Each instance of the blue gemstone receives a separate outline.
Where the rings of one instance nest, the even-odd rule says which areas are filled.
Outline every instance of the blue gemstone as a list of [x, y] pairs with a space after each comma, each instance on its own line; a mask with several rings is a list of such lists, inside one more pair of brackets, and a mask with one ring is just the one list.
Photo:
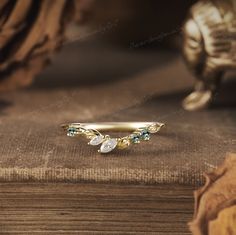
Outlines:
[[140, 132], [140, 135], [143, 135], [149, 133], [148, 130], [144, 129], [143, 128]]
[[139, 133], [141, 134], [141, 138], [146, 141], [150, 139], [150, 132], [149, 134], [148, 130], [144, 129]]
[[147, 133], [142, 136], [143, 140], [148, 141], [146, 140], [150, 140], [150, 135], [151, 134]]
[[130, 137], [130, 138], [132, 142], [132, 143], [136, 144], [140, 143], [140, 136], [136, 134], [132, 134]]
[[67, 129], [67, 136], [74, 137], [77, 133], [78, 135], [78, 130], [76, 128], [70, 127]]

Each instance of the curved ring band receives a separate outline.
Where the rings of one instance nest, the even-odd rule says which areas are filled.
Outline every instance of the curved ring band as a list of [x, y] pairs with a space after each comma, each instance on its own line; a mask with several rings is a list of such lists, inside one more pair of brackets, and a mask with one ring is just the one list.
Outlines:
[[[143, 141], [148, 141], [150, 138], [150, 134], [159, 132], [164, 125], [163, 123], [155, 122], [100, 122], [98, 123], [75, 123], [63, 124], [62, 127], [66, 132], [68, 136], [72, 137], [83, 136], [89, 139], [89, 145], [96, 146], [101, 145], [99, 152], [102, 153], [108, 153], [116, 148], [120, 149], [124, 149], [128, 147], [132, 144], [137, 144]], [[109, 132], [133, 132], [127, 136], [121, 137], [112, 137], [109, 135], [100, 133], [104, 131]]]

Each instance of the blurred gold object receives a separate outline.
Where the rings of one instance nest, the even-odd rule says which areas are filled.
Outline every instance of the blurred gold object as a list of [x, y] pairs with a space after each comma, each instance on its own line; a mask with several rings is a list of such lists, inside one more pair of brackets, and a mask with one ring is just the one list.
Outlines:
[[219, 86], [225, 72], [230, 69], [236, 68], [236, 0], [201, 0], [190, 9], [190, 15], [184, 26], [184, 42], [183, 53], [189, 67], [194, 72], [198, 79], [194, 92], [189, 95], [183, 102], [184, 108], [188, 110], [196, 110], [204, 108], [210, 104], [214, 94]]

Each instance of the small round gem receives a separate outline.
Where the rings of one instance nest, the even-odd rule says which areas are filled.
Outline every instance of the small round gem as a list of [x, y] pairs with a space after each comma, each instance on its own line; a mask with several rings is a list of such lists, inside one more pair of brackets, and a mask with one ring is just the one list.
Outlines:
[[67, 136], [72, 137], [73, 137], [78, 134], [78, 130], [77, 129], [73, 127], [69, 127], [67, 130]]
[[150, 135], [151, 134], [147, 133], [142, 136], [143, 140], [147, 141], [150, 140]]
[[140, 135], [141, 133], [141, 138], [146, 141], [150, 139], [150, 134], [148, 130], [144, 129], [142, 131], [141, 129]]
[[132, 143], [136, 144], [140, 143], [140, 135], [136, 134], [132, 134], [131, 133], [130, 138], [132, 142]]

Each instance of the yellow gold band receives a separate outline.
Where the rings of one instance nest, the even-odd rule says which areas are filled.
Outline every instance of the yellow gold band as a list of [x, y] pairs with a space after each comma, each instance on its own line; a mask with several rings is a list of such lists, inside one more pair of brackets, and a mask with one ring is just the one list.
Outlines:
[[163, 125], [162, 123], [152, 122], [101, 122], [97, 123], [77, 123], [65, 124], [61, 126], [67, 129], [70, 126], [72, 126], [76, 128], [83, 127], [87, 129], [95, 129], [99, 131], [133, 131], [140, 128], [144, 128], [149, 126], [159, 124], [159, 125]]

